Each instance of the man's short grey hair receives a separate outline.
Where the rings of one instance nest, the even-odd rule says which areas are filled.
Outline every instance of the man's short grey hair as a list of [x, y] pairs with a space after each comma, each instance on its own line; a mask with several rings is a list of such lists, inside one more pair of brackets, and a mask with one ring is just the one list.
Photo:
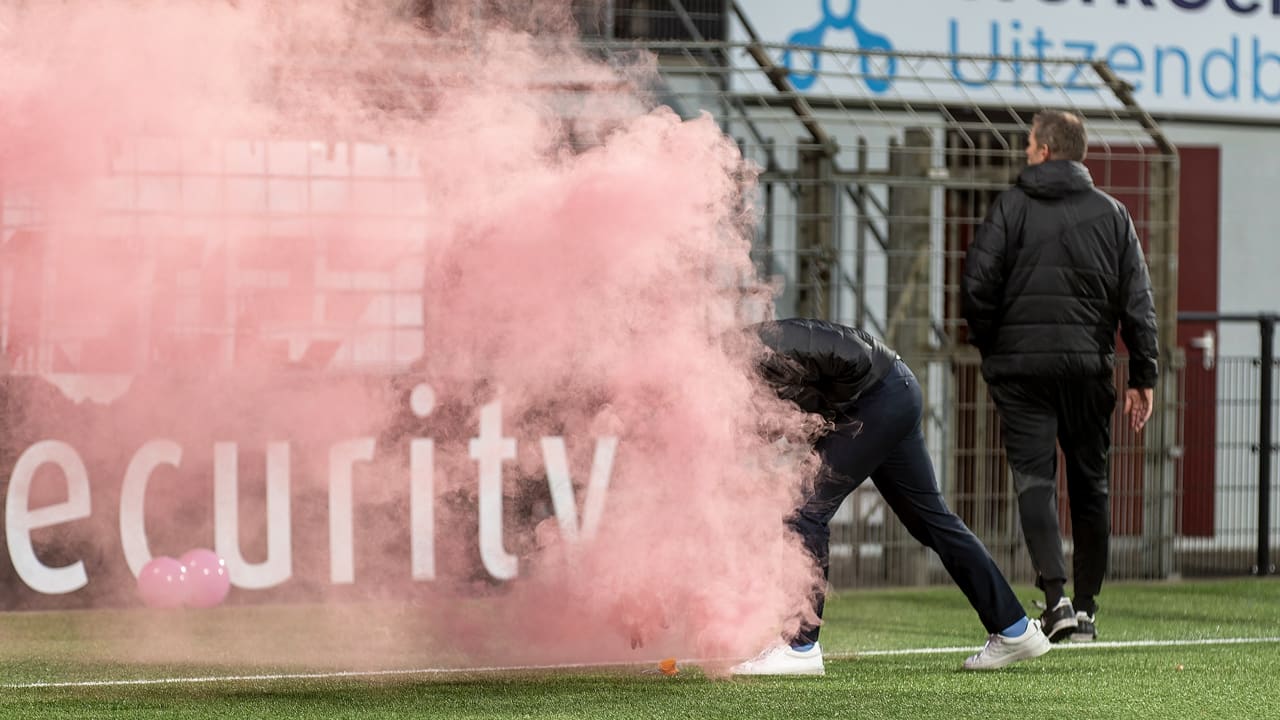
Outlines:
[[1081, 117], [1073, 113], [1053, 110], [1045, 110], [1036, 114], [1033, 119], [1033, 129], [1038, 143], [1048, 147], [1052, 159], [1081, 161], [1085, 159], [1088, 139]]

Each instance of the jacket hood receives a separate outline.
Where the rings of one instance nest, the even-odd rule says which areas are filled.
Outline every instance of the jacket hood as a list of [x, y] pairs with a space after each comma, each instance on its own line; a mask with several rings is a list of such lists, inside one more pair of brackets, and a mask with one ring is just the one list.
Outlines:
[[1029, 196], [1041, 198], [1059, 198], [1093, 187], [1093, 182], [1089, 170], [1081, 162], [1062, 160], [1049, 160], [1044, 162], [1024, 168], [1018, 176], [1017, 186], [1026, 192]]

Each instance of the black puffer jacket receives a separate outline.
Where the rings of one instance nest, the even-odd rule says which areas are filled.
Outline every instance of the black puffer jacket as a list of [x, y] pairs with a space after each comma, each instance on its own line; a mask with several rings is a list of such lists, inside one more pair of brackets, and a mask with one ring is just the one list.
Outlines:
[[753, 327], [768, 349], [759, 362], [761, 374], [780, 397], [795, 403], [804, 411], [823, 415], [828, 420], [838, 419], [852, 402], [886, 375], [898, 356], [881, 342], [862, 330], [815, 319], [794, 318], [760, 324]]
[[962, 282], [963, 312], [970, 328], [970, 341], [983, 353], [982, 373], [989, 383], [1013, 377], [1107, 376], [1114, 368], [1117, 325], [1130, 354], [1129, 385], [1138, 388], [1153, 387], [1157, 376], [1157, 327], [1149, 275], [1133, 222], [1123, 204], [1094, 187], [1088, 169], [1079, 162], [1052, 160], [1023, 169], [1014, 188], [999, 195], [968, 251]]

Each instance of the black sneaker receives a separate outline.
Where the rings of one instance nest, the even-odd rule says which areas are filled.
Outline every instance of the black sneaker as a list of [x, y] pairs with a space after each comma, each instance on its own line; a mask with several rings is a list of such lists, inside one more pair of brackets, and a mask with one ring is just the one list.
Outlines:
[[1053, 644], [1064, 640], [1078, 628], [1077, 614], [1073, 608], [1069, 599], [1064, 597], [1051, 609], [1044, 610], [1040, 618], [1042, 627], [1045, 634]]
[[1095, 621], [1095, 616], [1079, 610], [1076, 614], [1077, 628], [1071, 633], [1071, 640], [1074, 642], [1091, 642], [1097, 639], [1097, 633]]

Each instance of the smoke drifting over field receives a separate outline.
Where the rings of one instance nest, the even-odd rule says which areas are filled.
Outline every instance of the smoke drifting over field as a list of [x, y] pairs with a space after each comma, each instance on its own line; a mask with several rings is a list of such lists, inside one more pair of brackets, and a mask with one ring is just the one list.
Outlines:
[[[42, 375], [97, 414], [72, 428], [66, 403], [23, 393], [21, 423], [6, 431], [2, 472], [39, 440], [63, 441], [84, 458], [93, 502], [87, 516], [30, 532], [42, 562], [52, 567], [85, 560], [87, 582], [66, 596], [134, 603], [126, 567], [144, 556], [123, 537], [147, 538], [143, 551], [176, 556], [193, 547], [235, 546], [233, 604], [270, 596], [328, 600], [316, 637], [347, 638], [355, 627], [400, 626], [312, 649], [272, 648], [268, 633], [223, 633], [218, 657], [230, 663], [287, 652], [290, 661], [339, 665], [448, 652], [451, 662], [534, 663], [635, 657], [632, 640], [645, 641], [644, 655], [749, 655], [800, 619], [817, 572], [782, 526], [811, 468], [757, 431], [804, 436], [805, 420], [757, 389], [746, 368], [756, 347], [739, 335], [744, 297], [767, 297], [748, 261], [754, 171], [709, 117], [685, 121], [648, 98], [651, 58], [619, 69], [578, 50], [566, 2], [440, 5], [430, 24], [410, 20], [394, 2], [175, 2], [9, 4], [0, 16], [0, 164], [4, 182], [4, 363], [11, 377]], [[180, 458], [154, 465], [139, 518], [120, 512], [119, 488], [139, 447], [157, 438], [178, 445]], [[130, 643], [144, 658], [199, 653], [199, 613], [160, 621], [187, 644]], [[66, 499], [68, 480], [46, 461], [31, 480], [31, 509]], [[271, 504], [272, 443], [288, 445], [273, 477], [287, 483], [288, 514]], [[386, 383], [334, 370], [376, 366]], [[408, 600], [392, 613], [369, 598]], [[217, 495], [215, 482], [237, 484], [240, 495]], [[352, 500], [341, 499], [347, 469]]]

